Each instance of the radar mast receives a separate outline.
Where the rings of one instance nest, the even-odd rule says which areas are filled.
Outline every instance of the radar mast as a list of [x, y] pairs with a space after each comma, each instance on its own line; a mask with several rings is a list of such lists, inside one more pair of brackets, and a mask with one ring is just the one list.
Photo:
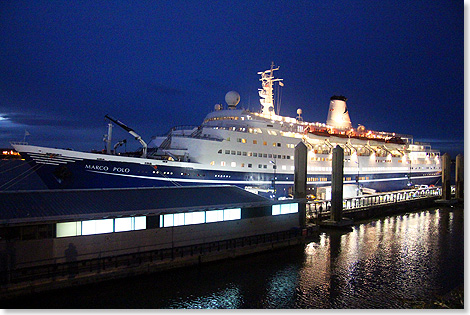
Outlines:
[[274, 79], [273, 71], [279, 70], [279, 67], [275, 68], [273, 62], [270, 69], [263, 72], [258, 72], [261, 76], [262, 85], [262, 89], [257, 89], [259, 90], [260, 102], [262, 107], [261, 111], [264, 116], [274, 116], [275, 114], [274, 110], [273, 89], [273, 82], [284, 80], [282, 79]]

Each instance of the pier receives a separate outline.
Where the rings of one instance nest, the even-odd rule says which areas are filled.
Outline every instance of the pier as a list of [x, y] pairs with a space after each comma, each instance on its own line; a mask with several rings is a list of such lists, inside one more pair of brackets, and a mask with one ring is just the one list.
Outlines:
[[[377, 216], [381, 216], [394, 213], [398, 213], [405, 210], [417, 209], [434, 205], [434, 201], [441, 199], [442, 187], [433, 187], [431, 188], [425, 188], [405, 190], [386, 192], [360, 196], [352, 198], [345, 198], [342, 202], [342, 213], [344, 217], [351, 219], [358, 219], [369, 218]], [[317, 200], [319, 201], [307, 201], [307, 220], [321, 225], [324, 220], [331, 217], [331, 200], [325, 201]]]

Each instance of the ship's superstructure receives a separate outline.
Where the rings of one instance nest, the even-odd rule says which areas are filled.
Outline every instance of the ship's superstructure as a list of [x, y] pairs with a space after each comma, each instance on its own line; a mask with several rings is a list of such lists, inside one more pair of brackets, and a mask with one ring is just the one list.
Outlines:
[[[294, 148], [301, 141], [309, 147], [307, 184], [312, 194], [318, 186], [330, 185], [332, 149], [339, 144], [345, 151], [344, 182], [380, 191], [405, 188], [409, 184], [436, 184], [441, 173], [440, 154], [425, 144], [414, 143], [412, 137], [385, 132], [368, 131], [364, 126], [352, 127], [344, 96], [332, 96], [326, 123], [312, 123], [303, 121], [300, 108], [296, 119], [275, 114], [273, 92], [275, 82], [283, 83], [274, 77], [274, 71], [280, 69], [272, 67], [268, 71], [260, 72], [262, 87], [259, 91], [261, 107], [260, 113], [237, 108], [241, 96], [233, 90], [226, 95], [227, 109], [218, 103], [212, 112], [207, 115], [201, 125], [189, 128], [174, 128], [165, 136], [153, 138], [146, 148], [143, 144], [143, 150], [134, 156], [126, 155], [116, 155], [112, 148], [110, 139], [106, 139], [109, 153], [88, 153], [38, 147], [17, 143], [12, 145], [28, 160], [49, 188], [130, 187], [206, 184], [233, 184], [252, 191], [274, 193], [279, 196], [288, 194], [293, 184], [294, 162]], [[135, 136], [134, 130], [108, 116], [106, 117]], [[146, 143], [140, 138], [136, 137], [142, 143]]]

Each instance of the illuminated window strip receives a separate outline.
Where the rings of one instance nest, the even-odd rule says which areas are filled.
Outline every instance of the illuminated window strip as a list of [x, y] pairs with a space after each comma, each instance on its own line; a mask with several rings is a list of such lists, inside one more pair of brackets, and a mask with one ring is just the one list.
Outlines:
[[236, 220], [241, 219], [241, 208], [235, 208], [233, 209], [214, 210], [204, 211], [183, 213], [169, 214], [160, 215], [160, 228], [178, 226], [200, 224]]
[[298, 204], [296, 203], [290, 203], [288, 204], [281, 204], [273, 205], [272, 208], [272, 215], [281, 215], [286, 214], [297, 213], [298, 211]]
[[56, 224], [56, 238], [65, 237], [87, 235], [92, 235], [108, 233], [129, 231], [146, 229], [146, 216], [140, 216], [138, 217], [129, 217], [110, 219], [88, 220], [84, 221], [64, 222]]

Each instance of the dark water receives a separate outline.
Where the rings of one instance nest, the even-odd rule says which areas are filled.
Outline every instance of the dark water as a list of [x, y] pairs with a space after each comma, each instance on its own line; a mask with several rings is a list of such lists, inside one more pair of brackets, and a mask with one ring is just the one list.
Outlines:
[[204, 265], [75, 288], [66, 289], [56, 292], [49, 292], [2, 302], [3, 308], [200, 308], [364, 308], [409, 308], [415, 306], [417, 302], [426, 301], [443, 294], [464, 283], [464, 228], [463, 209], [453, 208], [449, 209], [437, 208], [414, 213], [392, 216], [356, 225], [350, 233], [320, 232], [317, 238], [308, 244], [277, 251]]

